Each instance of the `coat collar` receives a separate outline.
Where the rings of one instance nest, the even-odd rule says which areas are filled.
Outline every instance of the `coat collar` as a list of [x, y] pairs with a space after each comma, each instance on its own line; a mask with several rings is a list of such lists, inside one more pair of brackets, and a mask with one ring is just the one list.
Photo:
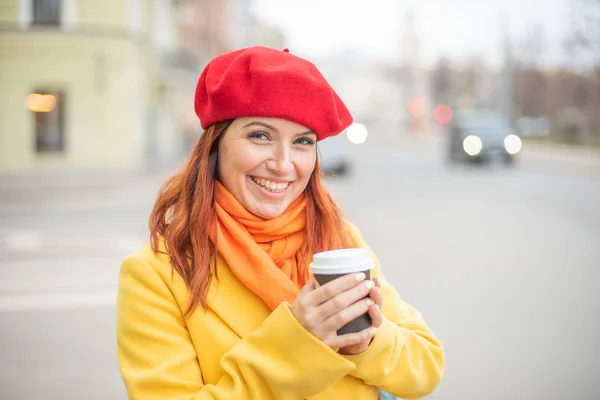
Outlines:
[[222, 257], [217, 256], [216, 275], [212, 278], [207, 295], [208, 307], [223, 320], [239, 337], [243, 337], [255, 330], [260, 326], [271, 311], [264, 301], [252, 292], [235, 276]]
[[[216, 275], [211, 278], [207, 294], [208, 307], [241, 338], [258, 328], [272, 311], [263, 300], [248, 289], [233, 273], [223, 258], [217, 254]], [[160, 269], [164, 274], [164, 279], [171, 279], [173, 283], [172, 291], [177, 294], [185, 294], [185, 296], [177, 296], [181, 304], [187, 305], [189, 300], [189, 291], [183, 279], [176, 273], [172, 269], [169, 256], [162, 237], [159, 243], [160, 253], [155, 253], [149, 243], [144, 247], [142, 257], [149, 260], [156, 259], [158, 263], [169, 267]], [[199, 306], [192, 316], [203, 308]]]

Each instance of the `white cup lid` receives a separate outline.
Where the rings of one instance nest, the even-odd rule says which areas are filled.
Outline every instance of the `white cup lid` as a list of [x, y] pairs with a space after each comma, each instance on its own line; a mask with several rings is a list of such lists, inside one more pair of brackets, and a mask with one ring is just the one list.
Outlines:
[[327, 275], [342, 274], [358, 272], [369, 270], [375, 266], [374, 261], [369, 254], [368, 250], [363, 248], [352, 248], [346, 249], [332, 250], [314, 254], [313, 261], [310, 265], [312, 274]]

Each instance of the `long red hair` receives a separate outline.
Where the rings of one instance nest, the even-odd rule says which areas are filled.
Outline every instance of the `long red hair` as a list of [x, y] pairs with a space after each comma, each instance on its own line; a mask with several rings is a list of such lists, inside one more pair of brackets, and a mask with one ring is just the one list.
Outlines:
[[[199, 138], [190, 156], [182, 169], [166, 181], [155, 203], [149, 221], [151, 245], [154, 252], [160, 252], [160, 242], [162, 238], [173, 268], [184, 280], [191, 294], [186, 314], [190, 315], [197, 306], [207, 307], [206, 294], [212, 276], [215, 272], [215, 247], [211, 242], [208, 231], [215, 217], [214, 204], [214, 187], [218, 174], [218, 143], [231, 124], [232, 120], [217, 123], [207, 128]], [[321, 178], [322, 174], [318, 161], [305, 191], [307, 196], [306, 217], [306, 243], [302, 258], [306, 262], [299, 267], [306, 272], [307, 264], [314, 254], [321, 251], [350, 247], [350, 241], [346, 232], [342, 215], [340, 210], [331, 196], [323, 186]]]

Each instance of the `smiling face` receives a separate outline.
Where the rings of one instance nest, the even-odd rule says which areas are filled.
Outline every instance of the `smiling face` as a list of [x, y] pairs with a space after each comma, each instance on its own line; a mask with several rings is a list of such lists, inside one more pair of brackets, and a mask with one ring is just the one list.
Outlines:
[[218, 149], [219, 154], [218, 161], [219, 180], [250, 213], [266, 219], [272, 219], [282, 214], [292, 202], [298, 198], [304, 191], [314, 170], [317, 157], [316, 146], [317, 136], [307, 128], [295, 122], [277, 118], [253, 117], [245, 117], [234, 120], [220, 141]]

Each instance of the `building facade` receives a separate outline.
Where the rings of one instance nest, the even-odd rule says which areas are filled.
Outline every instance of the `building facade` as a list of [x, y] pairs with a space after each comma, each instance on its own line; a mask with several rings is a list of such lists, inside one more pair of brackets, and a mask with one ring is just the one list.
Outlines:
[[[181, 45], [179, 56], [180, 63], [188, 66], [187, 78], [188, 86], [181, 86], [181, 95], [179, 99], [179, 118], [181, 122], [187, 150], [191, 149], [202, 132], [198, 119], [192, 106], [194, 97], [196, 81], [202, 70], [213, 57], [232, 50], [255, 45], [261, 45], [269, 47], [283, 49], [285, 45], [285, 38], [282, 32], [274, 27], [264, 23], [252, 13], [252, 0], [179, 0]], [[182, 72], [179, 76], [187, 75]]]
[[178, 152], [181, 145], [175, 107], [171, 107], [176, 79], [172, 79], [172, 70], [162, 61], [178, 47], [175, 1], [168, 0], [2, 0], [0, 9], [0, 171], [28, 170], [138, 167], [147, 163], [171, 157]]

